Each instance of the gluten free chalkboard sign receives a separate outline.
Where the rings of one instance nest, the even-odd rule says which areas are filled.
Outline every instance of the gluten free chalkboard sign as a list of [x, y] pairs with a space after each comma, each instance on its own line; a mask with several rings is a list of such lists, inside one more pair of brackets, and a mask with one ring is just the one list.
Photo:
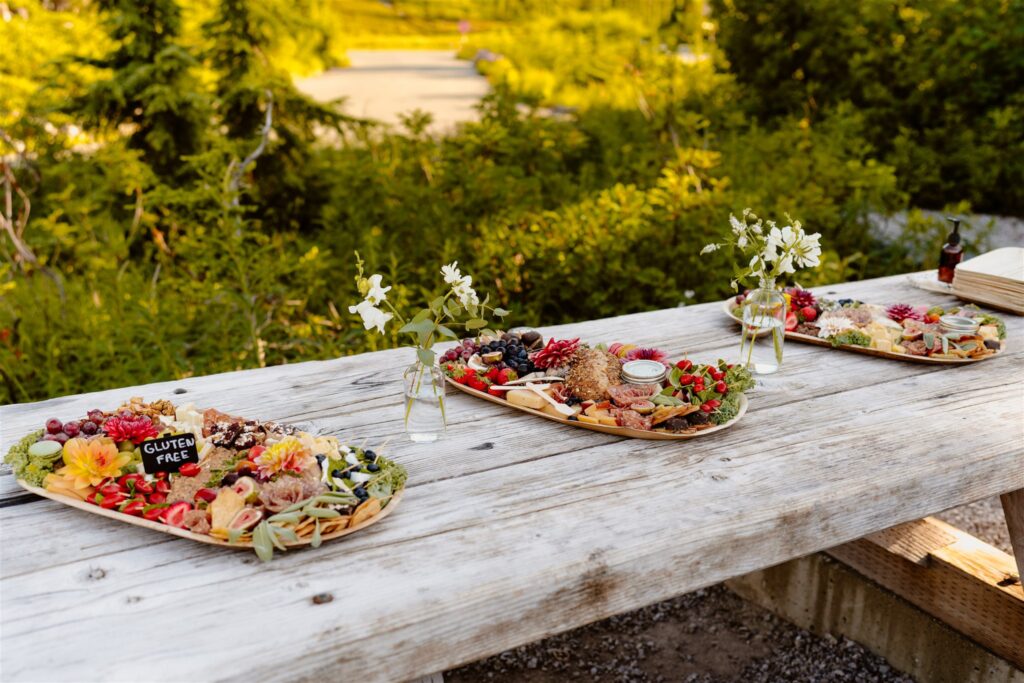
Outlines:
[[192, 432], [165, 436], [150, 440], [144, 441], [140, 444], [141, 455], [144, 468], [147, 473], [164, 472], [176, 473], [186, 463], [197, 463], [199, 459], [195, 436]]

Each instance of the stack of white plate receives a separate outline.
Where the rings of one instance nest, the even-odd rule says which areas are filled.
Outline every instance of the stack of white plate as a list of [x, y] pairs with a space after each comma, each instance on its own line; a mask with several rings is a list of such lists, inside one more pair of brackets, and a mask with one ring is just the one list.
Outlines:
[[963, 299], [985, 304], [1024, 316], [1024, 247], [1005, 247], [983, 254], [959, 264], [955, 271], [952, 286], [952, 293]]

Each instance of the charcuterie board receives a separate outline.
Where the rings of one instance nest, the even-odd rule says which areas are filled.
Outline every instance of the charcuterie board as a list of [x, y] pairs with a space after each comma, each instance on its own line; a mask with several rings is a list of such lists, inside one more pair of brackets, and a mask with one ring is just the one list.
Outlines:
[[526, 331], [465, 340], [442, 355], [440, 363], [448, 383], [469, 395], [559, 423], [623, 437], [654, 440], [685, 440], [718, 432], [735, 424], [745, 413], [749, 404], [744, 392], [754, 385], [748, 371], [725, 363], [699, 364], [683, 358], [672, 364], [661, 350], [628, 344], [590, 345], [575, 339], [551, 339], [545, 344], [538, 332]]
[[402, 498], [406, 476], [404, 468], [369, 449], [340, 443], [335, 437], [314, 435], [292, 426], [237, 417], [212, 409], [198, 410], [191, 405], [176, 406], [165, 400], [148, 403], [134, 398], [113, 412], [92, 410], [84, 417], [63, 422], [55, 418], [14, 445], [4, 459], [14, 470], [19, 485], [27, 491], [83, 511], [136, 526], [208, 544], [255, 550], [262, 560], [270, 560], [275, 550], [319, 544], [354, 533], [383, 519], [395, 509]]
[[[836, 300], [818, 299], [808, 290], [788, 289], [786, 295], [788, 308], [785, 337], [789, 340], [896, 360], [939, 365], [958, 365], [976, 363], [999, 355], [1006, 346], [1006, 331], [1001, 319], [971, 306], [915, 306], [904, 304], [877, 305], [848, 299]], [[743, 304], [740, 296], [723, 301], [723, 312], [742, 326], [744, 322], [738, 313]]]

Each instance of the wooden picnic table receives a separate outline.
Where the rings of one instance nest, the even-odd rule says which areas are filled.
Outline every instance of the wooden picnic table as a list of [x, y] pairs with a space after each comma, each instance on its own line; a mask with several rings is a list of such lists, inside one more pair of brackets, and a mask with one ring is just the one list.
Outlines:
[[[679, 442], [629, 440], [552, 423], [457, 393], [448, 394], [448, 438], [432, 445], [413, 445], [402, 436], [401, 377], [413, 354], [396, 350], [126, 388], [0, 408], [0, 445], [3, 449], [51, 416], [72, 416], [138, 395], [213, 406], [241, 415], [311, 424], [318, 430], [379, 446], [409, 468], [409, 488], [400, 508], [380, 525], [320, 548], [290, 551], [263, 565], [251, 552], [216, 548], [102, 519], [20, 491], [6, 466], [0, 481], [0, 599], [0, 669], [5, 680], [260, 680], [402, 680], [424, 675], [983, 498], [1024, 488], [1024, 318], [1006, 315], [1010, 344], [1001, 357], [964, 367], [935, 367], [787, 343], [783, 371], [750, 395], [750, 410], [737, 426], [708, 438]], [[738, 356], [738, 330], [715, 303], [541, 329], [591, 340], [640, 342], [700, 360]], [[898, 276], [817, 289], [869, 301], [941, 302], [944, 297], [915, 290]]]

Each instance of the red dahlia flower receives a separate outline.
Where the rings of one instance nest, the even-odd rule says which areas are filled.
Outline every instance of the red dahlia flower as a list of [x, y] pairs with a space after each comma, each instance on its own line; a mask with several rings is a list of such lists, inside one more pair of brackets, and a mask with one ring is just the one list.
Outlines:
[[158, 437], [158, 432], [149, 418], [141, 416], [133, 416], [129, 417], [112, 417], [103, 424], [102, 430], [117, 443], [129, 440], [137, 445], [148, 438]]

